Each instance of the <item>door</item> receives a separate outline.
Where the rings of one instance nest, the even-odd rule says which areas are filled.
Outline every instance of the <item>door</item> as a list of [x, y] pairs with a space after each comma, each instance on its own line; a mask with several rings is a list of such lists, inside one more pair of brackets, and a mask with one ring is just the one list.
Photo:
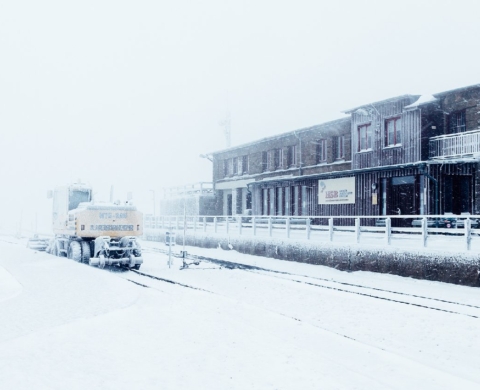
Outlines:
[[470, 212], [471, 196], [471, 177], [463, 175], [449, 175], [445, 177], [445, 181], [444, 212], [450, 212], [459, 215], [463, 212]]
[[[387, 199], [387, 211], [389, 215], [414, 215], [418, 214], [415, 200], [416, 196], [415, 185], [415, 176], [404, 176], [402, 177], [395, 177], [391, 178], [390, 190]], [[404, 219], [394, 218], [392, 221], [392, 226], [411, 226], [411, 219], [408, 218]]]

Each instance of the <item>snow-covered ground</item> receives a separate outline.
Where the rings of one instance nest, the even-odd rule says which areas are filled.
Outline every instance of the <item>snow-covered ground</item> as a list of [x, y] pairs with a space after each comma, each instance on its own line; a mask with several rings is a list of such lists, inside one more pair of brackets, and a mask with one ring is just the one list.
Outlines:
[[233, 251], [186, 248], [192, 253], [283, 272], [230, 269], [205, 261], [181, 271], [179, 258], [169, 269], [166, 256], [155, 249], [164, 247], [161, 243], [143, 242], [145, 264], [140, 271], [178, 283], [167, 283], [127, 271], [101, 270], [25, 248], [25, 241], [3, 236], [0, 243], [0, 389], [375, 389], [474, 389], [480, 385], [480, 289], [364, 272], [347, 273], [324, 267], [243, 255]]

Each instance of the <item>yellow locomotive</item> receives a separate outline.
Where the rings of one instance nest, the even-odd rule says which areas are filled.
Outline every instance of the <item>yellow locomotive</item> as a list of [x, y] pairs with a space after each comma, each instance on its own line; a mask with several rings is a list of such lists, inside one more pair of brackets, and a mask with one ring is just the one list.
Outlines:
[[122, 265], [138, 269], [143, 262], [140, 245], [136, 237], [143, 235], [143, 216], [130, 201], [123, 202], [98, 203], [92, 200], [92, 188], [84, 184], [76, 183], [71, 185], [56, 188], [48, 197], [53, 197], [53, 230], [55, 235], [46, 251], [55, 255], [67, 257], [74, 260], [103, 268], [106, 265]]

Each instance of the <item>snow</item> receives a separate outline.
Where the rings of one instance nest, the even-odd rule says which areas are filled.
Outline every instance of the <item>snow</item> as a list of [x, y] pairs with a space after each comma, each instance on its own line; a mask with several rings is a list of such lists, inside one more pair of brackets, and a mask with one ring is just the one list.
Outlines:
[[404, 107], [404, 109], [415, 108], [416, 108], [421, 105], [431, 103], [436, 101], [439, 100], [432, 95], [428, 94], [424, 95], [422, 95], [413, 103]]
[[[165, 248], [161, 243], [143, 242], [145, 264], [140, 271], [181, 283], [185, 286], [153, 280], [133, 273], [102, 270], [25, 248], [23, 241], [0, 240], [0, 389], [365, 389], [388, 389], [423, 388], [427, 389], [478, 388], [480, 365], [477, 358], [480, 345], [479, 319], [467, 315], [480, 315], [480, 309], [457, 305], [455, 314], [387, 301], [301, 283], [318, 278], [316, 282], [329, 286], [354, 289], [337, 283], [349, 283], [442, 299], [479, 306], [480, 289], [364, 272], [346, 273], [323, 267], [245, 255], [216, 249], [187, 248], [188, 252], [291, 273], [295, 275], [225, 269], [207, 261], [181, 271], [179, 258], [169, 269], [166, 256], [154, 251]], [[443, 308], [444, 303], [431, 300], [427, 305]], [[399, 295], [398, 300], [416, 299]], [[145, 288], [128, 280], [150, 286]], [[183, 248], [174, 246], [174, 253]]]

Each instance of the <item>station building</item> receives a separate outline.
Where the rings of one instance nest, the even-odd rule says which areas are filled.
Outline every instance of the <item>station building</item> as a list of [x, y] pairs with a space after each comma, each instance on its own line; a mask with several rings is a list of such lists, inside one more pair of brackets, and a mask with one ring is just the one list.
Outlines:
[[344, 118], [219, 151], [211, 154], [213, 163], [213, 178], [218, 214], [229, 215], [244, 214], [250, 209], [254, 215], [320, 216], [360, 216], [457, 214], [468, 213], [480, 215], [480, 84], [426, 96], [416, 95], [404, 95], [366, 104], [344, 111]]

